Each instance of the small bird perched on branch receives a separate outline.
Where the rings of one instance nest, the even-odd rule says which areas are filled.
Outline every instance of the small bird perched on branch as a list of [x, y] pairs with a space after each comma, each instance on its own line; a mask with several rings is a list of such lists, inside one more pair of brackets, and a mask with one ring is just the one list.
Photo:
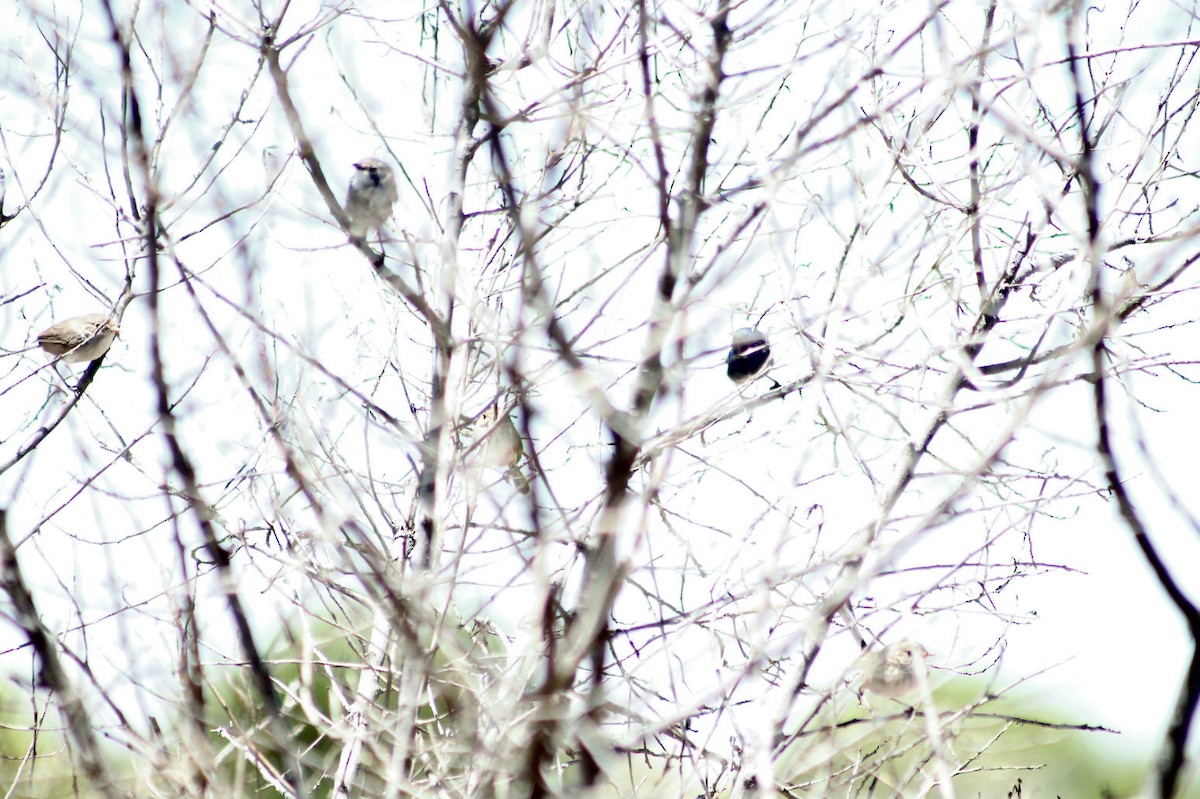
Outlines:
[[475, 421], [473, 427], [479, 431], [477, 435], [486, 436], [480, 447], [480, 463], [487, 468], [504, 468], [509, 480], [520, 493], [528, 494], [530, 490], [529, 480], [521, 470], [520, 464], [525, 452], [521, 436], [509, 415], [501, 412], [497, 404], [492, 404]]
[[733, 335], [732, 346], [727, 355], [727, 375], [738, 387], [749, 382], [765, 373], [770, 366], [772, 358], [770, 346], [766, 336], [755, 328], [739, 328]]
[[922, 644], [912, 640], [902, 640], [879, 649], [866, 652], [859, 659], [857, 669], [862, 678], [860, 693], [868, 691], [883, 697], [898, 699], [913, 690], [928, 673], [928, 659], [930, 654]]
[[377, 158], [365, 158], [353, 165], [355, 171], [350, 181], [345, 203], [345, 210], [350, 222], [350, 235], [361, 238], [372, 230], [380, 230], [390, 217], [398, 196], [393, 168]]
[[53, 356], [59, 357], [67, 363], [76, 363], [93, 361], [103, 356], [109, 349], [114, 339], [121, 332], [115, 320], [107, 313], [93, 313], [66, 319], [53, 325], [38, 335], [38, 343], [44, 351]]

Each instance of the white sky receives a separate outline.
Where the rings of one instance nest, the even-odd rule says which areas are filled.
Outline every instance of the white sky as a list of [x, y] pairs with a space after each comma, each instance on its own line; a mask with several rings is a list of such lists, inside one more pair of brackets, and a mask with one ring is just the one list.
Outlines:
[[[711, 213], [696, 263], [715, 266], [676, 332], [687, 337], [684, 394], [661, 401], [648, 434], [739, 399], [722, 374], [729, 332], [762, 316], [775, 348], [777, 380], [798, 379], [819, 365], [853, 384], [840, 350], [874, 338], [903, 310], [905, 323], [863, 358], [860, 392], [819, 381], [802, 393], [722, 422], [672, 455], [662, 498], [680, 518], [654, 524], [636, 557], [656, 558], [661, 591], [696, 599], [778, 583], [780, 595], [762, 593], [761, 624], [784, 596], [806, 599], [834, 576], [830, 568], [808, 569], [814, 554], [833, 555], [877, 512], [877, 492], [845, 446], [821, 431], [836, 416], [880, 481], [886, 484], [909, 431], [925, 418], [942, 376], [915, 369], [941, 360], [974, 315], [955, 310], [956, 285], [973, 280], [960, 216], [928, 212], [898, 180], [879, 136], [860, 131], [842, 143], [798, 155], [800, 167]], [[181, 260], [239, 307], [235, 310], [199, 287], [206, 309], [265, 397], [287, 411], [290, 435], [335, 508], [362, 515], [360, 488], [321, 463], [325, 446], [384, 485], [411, 480], [412, 439], [364, 423], [358, 403], [244, 322], [246, 312], [363, 390], [415, 432], [404, 389], [423, 391], [430, 361], [424, 327], [343, 242], [301, 166], [293, 160], [273, 194], [249, 212], [184, 240], [224, 210], [255, 200], [264, 190], [263, 149], [293, 147], [265, 77], [253, 86], [242, 118], [199, 183], [191, 179], [248, 80], [256, 52], [218, 32], [194, 100], [179, 116], [160, 154], [167, 219]], [[880, 611], [867, 624], [920, 638], [947, 667], [968, 671], [999, 637], [1007, 642], [998, 685], [1036, 673], [1018, 692], [1072, 720], [1115, 727], [1140, 744], [1157, 741], [1178, 690], [1187, 653], [1182, 630], [1110, 507], [1082, 485], [1058, 481], [1062, 496], [1031, 529], [1037, 560], [1077, 570], [1015, 581], [996, 597], [996, 609], [930, 615]], [[149, 375], [147, 303], [139, 296], [122, 319], [124, 334], [81, 406], [31, 459], [0, 478], [0, 498], [17, 539], [49, 519], [21, 550], [53, 631], [174, 589], [178, 570], [159, 486], [164, 476]], [[4, 229], [0, 293], [34, 292], [0, 309], [0, 346], [17, 351], [54, 319], [100, 309], [72, 269], [115, 298], [125, 271], [108, 184], [126, 206], [117, 167], [115, 60], [96, 11], [88, 7], [78, 39], [68, 127], [54, 175], [23, 215]], [[546, 247], [560, 297], [579, 291], [563, 313], [593, 360], [588, 375], [625, 405], [661, 254], [642, 249], [656, 236], [654, 193], [640, 162], [621, 153], [642, 130], [635, 58], [594, 43], [579, 43], [574, 58], [603, 57], [602, 99], [575, 120], [608, 150], [594, 156], [588, 200]], [[453, 80], [429, 89], [434, 56], [415, 38], [415, 23], [383, 2], [358, 4], [365, 19], [346, 18], [315, 35], [290, 71], [292, 86], [318, 153], [339, 192], [361, 156], [396, 157], [441, 213], [452, 171]], [[868, 42], [884, 52], [928, 10], [925, 4], [862, 2], [822, 9], [759, 2], [740, 6], [734, 20], [771, 15], [755, 46], [732, 50], [725, 98], [731, 108], [714, 131], [713, 160], [737, 160], [723, 186], [765, 174], [790, 152], [788, 133], [866, 65]], [[281, 477], [236, 497], [222, 488], [244, 463], [270, 471], [280, 466], [232, 371], [214, 349], [190, 298], [178, 286], [162, 293], [172, 388], [196, 384], [179, 407], [182, 435], [227, 523], [235, 528], [272, 516], [298, 531], [313, 523]], [[961, 70], [978, 35], [979, 3], [959, 3], [919, 47], [890, 63], [886, 82], [822, 124], [813, 140], [856, 125], [858, 110], [946, 70], [884, 119], [891, 129], [912, 131], [950, 96], [954, 111], [921, 142], [929, 185], [964, 199]], [[1187, 503], [1197, 445], [1193, 385], [1161, 374], [1136, 374], [1131, 383], [1155, 408], [1131, 407], [1120, 394], [1122, 455], [1156, 463], [1158, 475], [1130, 470], [1136, 496], [1170, 562], [1195, 589], [1196, 536], [1154, 484], [1166, 480]], [[570, 513], [557, 522], [578, 537], [592, 519], [606, 445], [599, 423], [534, 331], [526, 332], [522, 364], [549, 370], [533, 397], [556, 498]], [[8, 211], [24, 200], [47, 163], [50, 60], [27, 8], [1, 10], [0, 109]], [[1006, 461], [1097, 481], [1090, 389], [1078, 381], [1037, 399], [1005, 456]], [[89, 627], [87, 642], [114, 683], [140, 681], [172, 657], [170, 603], [160, 602]], [[518, 171], [532, 186], [546, 152], [573, 142], [560, 71], [543, 59], [500, 83], [510, 109], [543, 98], [544, 110], [511, 133]], [[1024, 509], [979, 492], [900, 561], [901, 566], [949, 562], [978, 547], [986, 530], [1010, 530], [989, 552], [993, 569], [1031, 548], [1018, 536]], [[1018, 185], [995, 188], [986, 244], [990, 266], [1004, 263], [1004, 236], [1059, 188], [1060, 177], [995, 121], [983, 130], [996, 162], [1012, 160]], [[462, 560], [454, 597], [463, 616], [476, 610], [512, 634], [522, 635], [533, 587], [494, 588], [527, 577], [518, 558], [497, 558], [481, 536]], [[1039, 297], [1021, 295], [1005, 311], [1010, 350], [989, 345], [981, 363], [1013, 357], [1035, 340], [1049, 309], [1059, 309], [1045, 348], [1073, 339], [1085, 270], [1076, 263], [1039, 277]], [[457, 256], [462, 306], [496, 342], [517, 321], [512, 274], [501, 271], [485, 224], [470, 229]], [[1178, 50], [1150, 50], [1122, 57], [1110, 82], [1132, 80], [1103, 161], [1120, 165], [1148, 144], [1137, 122], [1150, 116]], [[8, 458], [47, 414], [48, 371], [16, 385], [44, 359], [32, 352], [0, 360], [1, 457]], [[145, 42], [174, 91], [204, 27], [194, 7], [168, 2], [160, 26], [146, 10]], [[967, 413], [938, 442], [938, 455], [962, 470], [1023, 407], [1022, 384], [1006, 404]], [[1061, 19], [1039, 19], [1032, 4], [1007, 4], [995, 40], [1016, 35], [1027, 65], [1063, 57]], [[646, 659], [637, 676], [699, 691], [714, 679], [714, 641], [699, 635], [678, 641], [676, 665]], [[449, 259], [425, 199], [403, 181], [395, 225], [413, 237], [431, 287]], [[1197, 359], [1186, 301], [1176, 301], [1144, 326], [1131, 319], [1136, 345], [1182, 362]], [[1120, 9], [1091, 13], [1093, 49], [1175, 39], [1177, 22], [1145, 12], [1125, 27]], [[656, 106], [673, 157], [691, 120], [691, 76], [663, 75], [673, 101]], [[888, 535], [899, 536], [957, 478], [941, 473], [906, 495]], [[1000, 79], [1019, 70], [997, 59], [992, 76], [1014, 120], [1032, 108], [1033, 88]], [[913, 596], [934, 583], [921, 571], [870, 586], [879, 606]], [[478, 506], [476, 523], [518, 524], [527, 518], [502, 487]], [[1081, 216], [1073, 199], [1061, 209], [1044, 256], [1077, 247]], [[1198, 202], [1191, 182], [1166, 182], [1153, 202], [1186, 220]], [[306, 583], [290, 574], [256, 620], [268, 631]], [[1175, 263], [1160, 247], [1128, 251], [1144, 284]], [[278, 566], [269, 554], [244, 552], [247, 600]], [[1039, 96], [1064, 109], [1063, 67], [1045, 67], [1031, 83]], [[814, 677], [836, 681], [854, 655], [844, 635]], [[762, 199], [772, 203], [761, 222], [720, 250], [745, 208]], [[516, 56], [533, 4], [512, 19], [495, 55]], [[871, 221], [844, 274], [834, 276], [850, 229], [856, 220]], [[623, 624], [647, 612], [641, 594], [627, 589], [617, 610]], [[951, 278], [918, 296], [913, 281], [936, 261]], [[617, 12], [583, 7], [603, 44]], [[685, 6], [669, 5], [671, 19], [701, 35], [704, 27]], [[117, 429], [126, 442], [143, 435], [130, 464], [116, 458]], [[495, 198], [474, 184], [468, 210], [493, 210]], [[479, 411], [492, 388], [463, 392], [463, 411]], [[27, 674], [28, 655], [9, 653], [0, 665]], [[1103, 195], [1109, 208], [1129, 204], [1118, 183]], [[215, 2], [223, 27], [246, 9]], [[294, 26], [317, 10], [304, 2], [289, 12]], [[997, 397], [1000, 390], [959, 396], [960, 406]], [[1128, 220], [1113, 217], [1111, 238], [1132, 234]], [[0, 628], [0, 650], [22, 640], [12, 628]], [[680, 46], [664, 33], [659, 45], [675, 57]], [[821, 329], [823, 349], [797, 332]], [[787, 655], [788, 636], [764, 644]], [[78, 9], [57, 20], [76, 31]], [[452, 46], [435, 57], [456, 69]], [[403, 491], [387, 508], [403, 517]], [[77, 496], [79, 481], [105, 473]], [[599, 308], [604, 324], [585, 326]]]

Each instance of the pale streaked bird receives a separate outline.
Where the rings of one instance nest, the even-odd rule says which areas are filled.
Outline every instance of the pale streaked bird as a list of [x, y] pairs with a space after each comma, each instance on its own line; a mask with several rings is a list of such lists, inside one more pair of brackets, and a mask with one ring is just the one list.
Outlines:
[[62, 360], [68, 363], [78, 363], [96, 360], [108, 351], [114, 339], [120, 333], [119, 326], [109, 313], [93, 313], [70, 318], [56, 323], [38, 335], [38, 343], [44, 351], [53, 356], [61, 356]]
[[366, 158], [354, 164], [354, 173], [350, 181], [345, 204], [345, 210], [350, 222], [350, 234], [359, 238], [374, 230], [380, 230], [389, 219], [398, 197], [393, 168], [377, 158]]
[[508, 477], [520, 493], [528, 493], [530, 489], [529, 482], [520, 469], [520, 464], [524, 454], [522, 437], [508, 414], [501, 414], [495, 404], [483, 412], [472, 426], [486, 437], [480, 447], [480, 462], [487, 468], [505, 468]]
[[883, 697], [898, 699], [919, 686], [922, 674], [927, 675], [929, 653], [921, 643], [910, 640], [903, 640], [863, 654], [858, 661], [857, 668], [862, 678], [861, 689]]
[[739, 328], [733, 335], [732, 346], [727, 355], [727, 375], [736, 384], [740, 386], [764, 374], [771, 364], [771, 352], [767, 336], [754, 328]]

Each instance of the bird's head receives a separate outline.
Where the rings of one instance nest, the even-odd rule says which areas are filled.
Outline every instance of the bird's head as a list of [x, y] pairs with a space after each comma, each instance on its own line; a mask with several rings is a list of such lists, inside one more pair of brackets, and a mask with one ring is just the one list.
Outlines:
[[382, 184], [391, 182], [392, 178], [392, 168], [379, 159], [371, 158], [366, 158], [354, 164], [354, 168], [364, 176], [373, 185], [377, 186]]

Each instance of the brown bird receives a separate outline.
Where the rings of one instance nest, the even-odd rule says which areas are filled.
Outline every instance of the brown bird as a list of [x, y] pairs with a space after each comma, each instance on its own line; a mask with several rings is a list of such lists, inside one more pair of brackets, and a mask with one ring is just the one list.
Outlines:
[[355, 170], [350, 182], [345, 203], [345, 210], [350, 222], [350, 234], [356, 236], [363, 236], [372, 230], [381, 230], [390, 217], [398, 196], [394, 173], [390, 165], [376, 158], [366, 158], [353, 165]]
[[859, 659], [858, 670], [862, 677], [862, 689], [887, 698], [898, 699], [919, 686], [922, 673], [928, 675], [927, 659], [931, 655], [920, 643], [910, 640], [903, 640], [863, 654]]
[[487, 468], [504, 468], [508, 478], [521, 494], [527, 494], [530, 490], [529, 480], [523, 473], [520, 466], [524, 453], [522, 438], [510, 416], [501, 412], [495, 403], [484, 411], [475, 422], [476, 434], [481, 438], [487, 435], [481, 446], [481, 464]]
[[109, 349], [114, 339], [120, 331], [116, 321], [108, 313], [93, 313], [66, 319], [53, 325], [38, 335], [38, 343], [44, 351], [69, 363], [89, 362], [102, 357]]

